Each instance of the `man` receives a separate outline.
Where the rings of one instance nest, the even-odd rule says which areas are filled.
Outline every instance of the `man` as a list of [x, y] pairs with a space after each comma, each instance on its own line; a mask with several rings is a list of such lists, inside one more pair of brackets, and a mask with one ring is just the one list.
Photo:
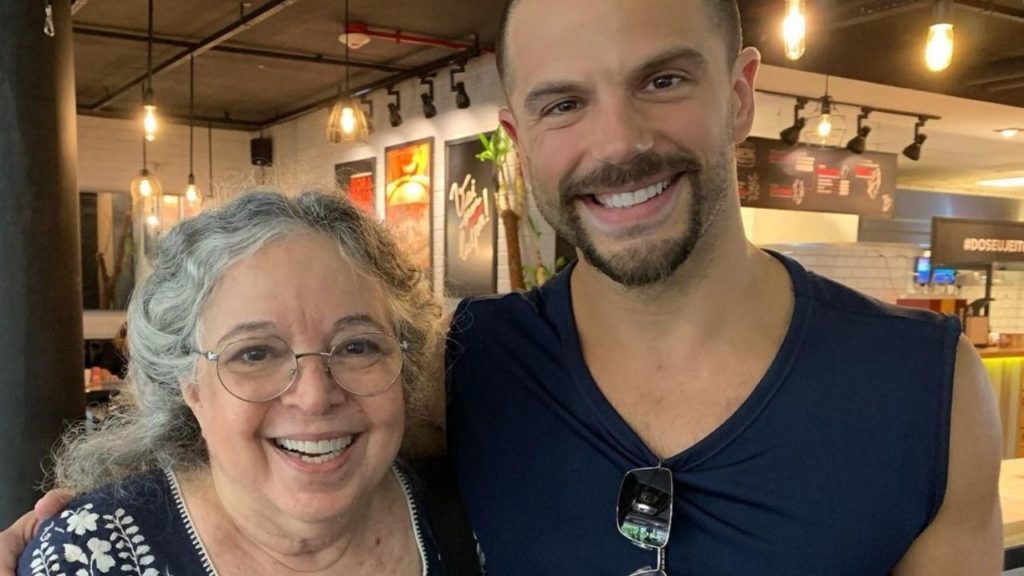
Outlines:
[[741, 47], [736, 4], [725, 0], [518, 0], [509, 8], [498, 57], [509, 106], [500, 121], [518, 144], [538, 207], [557, 232], [577, 246], [582, 257], [576, 267], [533, 294], [465, 303], [455, 313], [449, 347], [449, 448], [472, 524], [493, 574], [624, 574], [659, 563], [657, 553], [634, 546], [627, 536], [649, 538], [651, 525], [627, 526], [630, 515], [645, 507], [630, 470], [663, 467], [671, 471], [674, 488], [663, 568], [670, 574], [995, 575], [1001, 570], [1001, 527], [997, 488], [1000, 437], [995, 409], [979, 358], [952, 321], [879, 303], [809, 274], [792, 261], [760, 251], [745, 240], [736, 191], [733, 147], [751, 132], [759, 54]]
[[[506, 9], [498, 61], [509, 103], [500, 120], [518, 144], [540, 211], [582, 256], [578, 264], [535, 293], [465, 303], [455, 312], [449, 348], [449, 445], [466, 505], [491, 574], [628, 574], [649, 565], [668, 574], [995, 575], [1001, 569], [1001, 523], [996, 489], [1000, 442], [995, 410], [979, 358], [951, 321], [878, 303], [808, 273], [791, 261], [759, 251], [744, 239], [735, 187], [734, 146], [750, 134], [759, 54], [741, 49], [736, 3], [722, 0], [517, 0]], [[20, 548], [18, 530], [28, 530], [27, 519], [3, 535], [8, 549]], [[631, 538], [663, 546], [663, 555], [635, 546]], [[670, 488], [649, 479], [670, 473]]]

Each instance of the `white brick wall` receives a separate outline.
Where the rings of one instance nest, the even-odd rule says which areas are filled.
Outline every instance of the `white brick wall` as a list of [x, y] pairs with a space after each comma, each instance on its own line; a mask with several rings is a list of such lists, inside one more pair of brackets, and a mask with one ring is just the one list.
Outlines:
[[[901, 297], [945, 296], [963, 298], [969, 302], [984, 296], [983, 275], [980, 285], [951, 288], [937, 287], [931, 292], [916, 285], [913, 280], [914, 259], [925, 252], [916, 245], [900, 244], [862, 243], [858, 244], [842, 244], [769, 245], [763, 246], [790, 256], [812, 271], [886, 302], [894, 303]], [[1024, 271], [997, 271], [994, 277], [990, 327], [993, 332], [1010, 333], [1024, 332]]]

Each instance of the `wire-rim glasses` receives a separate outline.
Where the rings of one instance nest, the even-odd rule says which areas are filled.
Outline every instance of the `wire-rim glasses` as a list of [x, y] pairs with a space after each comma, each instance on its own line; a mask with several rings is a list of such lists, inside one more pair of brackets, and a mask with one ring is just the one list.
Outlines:
[[345, 337], [326, 352], [309, 352], [297, 353], [284, 341], [275, 337], [260, 337], [246, 338], [228, 343], [216, 351], [197, 351], [200, 356], [215, 364], [218, 378], [225, 390], [238, 399], [253, 403], [267, 402], [278, 398], [290, 389], [298, 375], [300, 359], [306, 356], [319, 357], [324, 371], [347, 393], [361, 397], [375, 396], [387, 391], [399, 380], [408, 343], [383, 332], [366, 332]]

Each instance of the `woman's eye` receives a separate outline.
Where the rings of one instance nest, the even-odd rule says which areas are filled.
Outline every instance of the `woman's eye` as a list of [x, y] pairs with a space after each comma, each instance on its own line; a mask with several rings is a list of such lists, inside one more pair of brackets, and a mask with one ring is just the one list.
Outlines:
[[346, 356], [358, 356], [372, 354], [378, 352], [379, 348], [372, 341], [366, 340], [347, 341], [342, 347], [342, 350]]
[[272, 352], [270, 350], [263, 348], [251, 348], [242, 351], [237, 357], [242, 361], [248, 363], [257, 363], [266, 361], [272, 356]]

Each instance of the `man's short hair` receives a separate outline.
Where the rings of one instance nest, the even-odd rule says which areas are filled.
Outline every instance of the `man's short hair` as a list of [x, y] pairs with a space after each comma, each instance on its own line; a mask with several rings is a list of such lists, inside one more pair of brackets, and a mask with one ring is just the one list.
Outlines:
[[[728, 62], [731, 67], [733, 57], [739, 54], [742, 47], [742, 31], [737, 0], [701, 0], [708, 10], [713, 22], [722, 32], [726, 43]], [[496, 51], [496, 62], [500, 78], [505, 82], [508, 68], [507, 37], [509, 21], [512, 12], [520, 0], [506, 0], [502, 13], [498, 33]]]

